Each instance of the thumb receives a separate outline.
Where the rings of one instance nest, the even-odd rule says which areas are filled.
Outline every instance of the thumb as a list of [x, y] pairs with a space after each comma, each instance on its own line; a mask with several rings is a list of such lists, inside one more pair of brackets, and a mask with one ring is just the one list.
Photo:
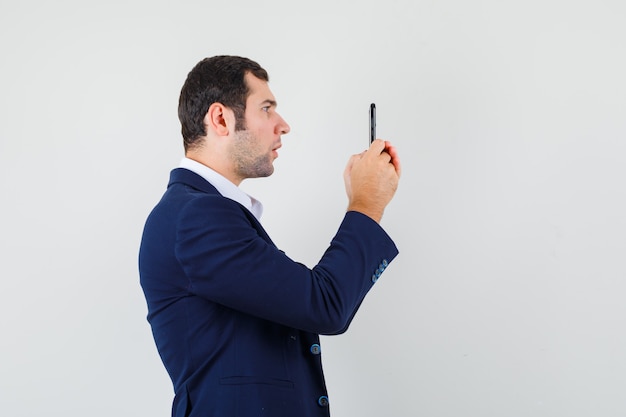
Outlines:
[[370, 151], [376, 154], [374, 155], [380, 155], [385, 149], [386, 145], [385, 141], [384, 141], [380, 139], [375, 139], [370, 146], [369, 151]]

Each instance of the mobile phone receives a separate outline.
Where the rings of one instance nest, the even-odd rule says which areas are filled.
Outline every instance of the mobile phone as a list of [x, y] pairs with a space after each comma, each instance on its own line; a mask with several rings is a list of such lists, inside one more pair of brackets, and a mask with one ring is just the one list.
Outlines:
[[376, 138], [376, 107], [375, 103], [371, 103], [370, 105], [369, 112], [369, 117], [370, 137], [369, 144], [371, 144]]

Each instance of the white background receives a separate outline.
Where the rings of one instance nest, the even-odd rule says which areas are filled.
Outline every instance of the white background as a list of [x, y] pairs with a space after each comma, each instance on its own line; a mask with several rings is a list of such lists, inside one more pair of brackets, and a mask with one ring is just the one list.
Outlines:
[[137, 252], [144, 219], [165, 188], [169, 173], [183, 154], [176, 109], [179, 92], [188, 71], [204, 56], [233, 53], [255, 59], [270, 72], [270, 85], [293, 132], [285, 137], [273, 177], [243, 182], [243, 189], [265, 202], [264, 224], [276, 243], [293, 258], [314, 266], [336, 230], [346, 205], [341, 175], [347, 158], [367, 146], [367, 109], [371, 100], [378, 104], [378, 134], [398, 146], [404, 169], [400, 187], [382, 222], [402, 252], [366, 299], [347, 335], [323, 338], [324, 361], [333, 417], [626, 416], [626, 219], [626, 24], [626, 3], [620, 0], [498, 0], [279, 1], [1, 1], [0, 15], [0, 414], [8, 416], [169, 416], [173, 390], [152, 341], [137, 271]]

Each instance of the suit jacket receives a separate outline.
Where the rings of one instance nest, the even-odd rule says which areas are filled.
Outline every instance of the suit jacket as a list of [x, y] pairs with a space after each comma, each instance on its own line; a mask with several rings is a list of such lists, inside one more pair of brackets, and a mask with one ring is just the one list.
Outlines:
[[242, 205], [219, 194], [216, 189], [200, 176], [186, 169], [178, 168], [172, 171], [167, 190], [146, 221], [139, 254], [140, 281], [147, 301], [148, 318], [159, 353], [173, 383], [175, 394], [172, 412], [173, 417], [250, 417], [254, 416], [291, 417], [329, 416], [328, 399], [321, 364], [319, 334], [338, 334], [345, 331], [365, 296], [398, 251], [390, 238], [376, 222], [357, 212], [347, 212], [337, 233], [317, 265], [311, 269], [291, 259], [276, 247], [255, 217]]

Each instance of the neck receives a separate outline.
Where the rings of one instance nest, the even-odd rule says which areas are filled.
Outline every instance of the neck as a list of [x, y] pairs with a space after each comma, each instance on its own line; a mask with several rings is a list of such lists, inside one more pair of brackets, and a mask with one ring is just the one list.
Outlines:
[[211, 157], [204, 152], [190, 151], [185, 153], [185, 157], [204, 165], [210, 168], [224, 177], [237, 186], [239, 186], [243, 180], [234, 174], [234, 170], [228, 165], [226, 158]]

